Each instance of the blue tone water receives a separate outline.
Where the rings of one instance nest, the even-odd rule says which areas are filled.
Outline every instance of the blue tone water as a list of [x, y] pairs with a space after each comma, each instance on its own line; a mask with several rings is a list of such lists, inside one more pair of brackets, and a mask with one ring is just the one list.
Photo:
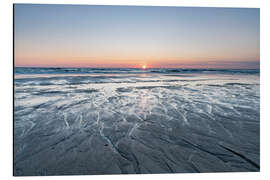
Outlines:
[[244, 74], [256, 74], [260, 72], [260, 70], [258, 69], [185, 69], [177, 68], [173, 69], [171, 68], [157, 68], [151, 69], [153, 68], [145, 69], [145, 70], [137, 68], [40, 68], [20, 67], [16, 67], [14, 71], [16, 75], [17, 74], [83, 74], [104, 73], [118, 73], [123, 74], [128, 73], [132, 73], [136, 74], [141, 73], [205, 73], [203, 74], [210, 73], [221, 73], [226, 74], [224, 73], [231, 74], [237, 73]]

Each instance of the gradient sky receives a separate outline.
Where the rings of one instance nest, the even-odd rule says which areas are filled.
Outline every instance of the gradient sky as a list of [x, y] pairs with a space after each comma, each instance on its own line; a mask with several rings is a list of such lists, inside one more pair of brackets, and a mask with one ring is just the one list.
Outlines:
[[62, 5], [48, 5], [16, 4], [14, 9], [15, 57], [15, 66], [52, 67], [137, 67], [145, 66], [155, 68], [231, 68], [235, 69], [244, 68], [254, 69], [259, 68], [260, 54], [260, 48], [259, 9], [254, 8], [217, 8], [165, 7], [119, 6]]

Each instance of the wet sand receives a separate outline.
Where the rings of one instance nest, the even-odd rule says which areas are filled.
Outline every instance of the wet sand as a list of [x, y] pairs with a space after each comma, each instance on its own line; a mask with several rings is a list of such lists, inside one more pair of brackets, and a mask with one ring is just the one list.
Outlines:
[[14, 175], [18, 176], [45, 175], [64, 175], [117, 174], [152, 173], [185, 173], [208, 172], [241, 172], [260, 171], [260, 128], [260, 88], [259, 75], [239, 74], [164, 74], [150, 73], [148, 74], [99, 74], [91, 75], [87, 74], [43, 75], [15, 75], [14, 114]]

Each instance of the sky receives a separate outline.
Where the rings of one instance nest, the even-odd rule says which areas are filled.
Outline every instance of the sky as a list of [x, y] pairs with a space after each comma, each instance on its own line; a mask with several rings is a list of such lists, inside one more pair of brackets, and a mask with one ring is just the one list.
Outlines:
[[14, 4], [14, 59], [16, 67], [83, 67], [138, 68], [145, 66], [149, 68], [206, 68], [239, 69], [258, 69], [260, 60], [260, 13], [258, 8], [213, 8], [191, 7], [165, 7], [143, 6], [104, 6], [82, 5], [58, 5]]

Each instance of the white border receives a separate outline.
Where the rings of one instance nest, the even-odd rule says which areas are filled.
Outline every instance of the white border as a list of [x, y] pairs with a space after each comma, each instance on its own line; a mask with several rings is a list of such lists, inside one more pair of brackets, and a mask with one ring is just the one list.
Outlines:
[[270, 123], [269, 115], [266, 111], [270, 111], [269, 95], [270, 91], [270, 70], [268, 70], [270, 63], [270, 58], [269, 54], [270, 50], [269, 39], [270, 35], [270, 3], [266, 0], [2, 0], [0, 7], [0, 22], [1, 26], [0, 31], [0, 50], [1, 54], [0, 65], [0, 83], [1, 81], [0, 106], [1, 113], [0, 120], [0, 151], [0, 179], [28, 179], [29, 177], [12, 177], [12, 169], [13, 165], [12, 158], [12, 141], [13, 137], [12, 132], [12, 51], [12, 3], [35, 3], [58, 4], [86, 4], [91, 5], [95, 4], [114, 5], [144, 5], [167, 6], [178, 6], [223, 7], [252, 7], [261, 8], [261, 165], [261, 173], [218, 173], [196, 174], [179, 174], [145, 175], [114, 175], [92, 176], [62, 176], [40, 177], [31, 177], [35, 179], [87, 179], [91, 178], [96, 179], [103, 179], [107, 178], [120, 179], [124, 179], [129, 178], [130, 180], [139, 178], [146, 179], [152, 178], [159, 179], [169, 178], [167, 179], [177, 179], [181, 178], [186, 179], [203, 179], [214, 180], [218, 179], [222, 180], [233, 179], [270, 179], [270, 168], [268, 168], [270, 163], [269, 133]]

